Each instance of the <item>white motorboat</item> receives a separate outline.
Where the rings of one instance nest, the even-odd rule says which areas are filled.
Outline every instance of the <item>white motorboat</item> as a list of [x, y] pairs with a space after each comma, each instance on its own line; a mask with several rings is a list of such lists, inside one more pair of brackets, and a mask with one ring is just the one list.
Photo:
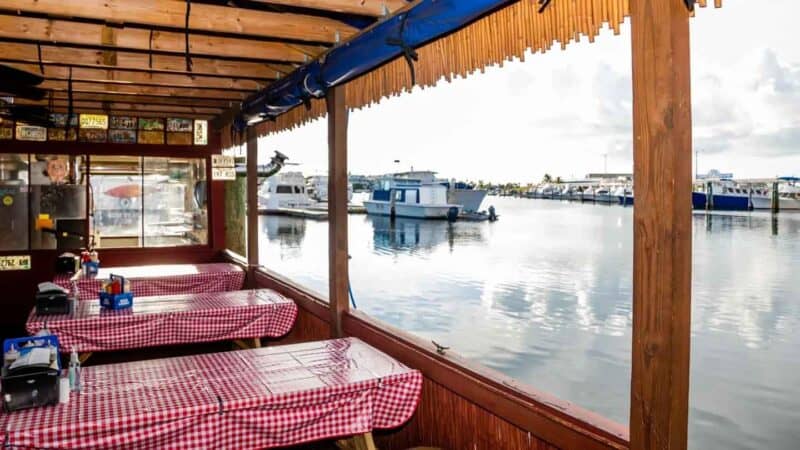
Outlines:
[[[788, 183], [780, 183], [778, 187], [778, 198], [780, 210], [800, 210], [800, 185], [798, 185], [800, 178], [790, 177], [779, 178]], [[770, 190], [757, 196], [753, 194], [752, 203], [754, 209], [772, 209], [772, 191]]]
[[313, 205], [314, 203], [307, 194], [306, 189], [305, 177], [299, 172], [290, 172], [280, 173], [280, 172], [264, 180], [259, 189], [259, 208], [268, 211], [276, 211], [283, 208], [305, 208]]
[[633, 205], [633, 199], [634, 199], [632, 186], [623, 185], [618, 187], [613, 191], [613, 195], [617, 200], [620, 205]]
[[[313, 200], [320, 202], [328, 202], [328, 184], [329, 180], [327, 175], [316, 175], [309, 177], [306, 181], [306, 194]], [[352, 183], [348, 182], [348, 202], [352, 201], [353, 193], [353, 187]]]
[[594, 191], [594, 201], [602, 203], [617, 203], [618, 201], [616, 196], [612, 194], [609, 188], [602, 186], [598, 186]]
[[459, 204], [452, 204], [447, 202], [447, 187], [439, 183], [424, 183], [418, 179], [390, 177], [386, 177], [378, 181], [378, 187], [370, 194], [370, 199], [363, 202], [368, 214], [399, 217], [455, 220], [462, 210], [463, 206]]

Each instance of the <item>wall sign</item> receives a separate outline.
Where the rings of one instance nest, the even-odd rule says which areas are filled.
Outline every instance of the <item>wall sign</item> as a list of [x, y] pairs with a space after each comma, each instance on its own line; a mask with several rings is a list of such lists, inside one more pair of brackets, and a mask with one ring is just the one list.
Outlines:
[[194, 120], [194, 145], [208, 145], [208, 122], [205, 120]]
[[104, 130], [108, 128], [109, 119], [107, 115], [93, 114], [80, 114], [80, 129], [100, 129]]
[[223, 168], [212, 168], [212, 180], [216, 181], [235, 180], [236, 178], [236, 173], [235, 168], [231, 167], [225, 167]]
[[47, 141], [47, 131], [45, 127], [26, 125], [28, 124], [17, 123], [16, 128], [16, 134], [17, 140], [26, 141]]
[[31, 262], [30, 255], [16, 255], [14, 256], [4, 256], [0, 257], [0, 271], [31, 270]]
[[222, 155], [216, 154], [212, 156], [212, 168], [231, 168], [235, 167], [235, 161], [233, 155]]

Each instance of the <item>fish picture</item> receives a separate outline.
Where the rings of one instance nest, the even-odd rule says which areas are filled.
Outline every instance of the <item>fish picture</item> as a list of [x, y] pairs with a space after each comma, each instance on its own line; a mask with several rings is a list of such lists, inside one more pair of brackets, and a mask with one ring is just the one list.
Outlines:
[[167, 118], [167, 131], [174, 132], [186, 132], [190, 133], [193, 131], [192, 124], [192, 120], [188, 119], [176, 118]]
[[164, 131], [138, 131], [138, 144], [164, 144]]
[[113, 143], [134, 144], [137, 142], [137, 133], [135, 130], [125, 129], [110, 129], [109, 132], [109, 141]]
[[139, 124], [138, 128], [141, 130], [152, 131], [163, 130], [165, 129], [164, 120], [160, 118], [139, 118], [138, 123]]
[[80, 142], [94, 142], [99, 143], [107, 141], [107, 134], [106, 130], [102, 129], [80, 129], [78, 135]]

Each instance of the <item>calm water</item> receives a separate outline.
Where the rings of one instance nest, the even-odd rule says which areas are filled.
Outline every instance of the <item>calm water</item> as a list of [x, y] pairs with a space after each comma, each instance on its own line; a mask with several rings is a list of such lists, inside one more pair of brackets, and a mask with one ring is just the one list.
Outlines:
[[[425, 338], [430, 338], [525, 383], [623, 423], [628, 423], [631, 338], [632, 259], [632, 208], [535, 200], [488, 197], [485, 205], [494, 204], [502, 218], [496, 223], [448, 223], [399, 219], [392, 225], [388, 219], [356, 215], [350, 217], [351, 283], [359, 310]], [[739, 215], [694, 215], [694, 270], [690, 439], [693, 449], [798, 449], [800, 443], [800, 215], [784, 213], [774, 222], [769, 215], [743, 213]], [[327, 223], [280, 217], [262, 217], [262, 263], [319, 292], [327, 292]]]

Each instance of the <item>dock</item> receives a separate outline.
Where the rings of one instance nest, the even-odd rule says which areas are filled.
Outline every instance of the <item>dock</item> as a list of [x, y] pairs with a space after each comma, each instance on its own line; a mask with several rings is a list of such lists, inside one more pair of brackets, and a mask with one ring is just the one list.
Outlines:
[[[322, 203], [312, 207], [304, 208], [289, 208], [267, 209], [259, 208], [259, 215], [271, 215], [288, 216], [316, 220], [328, 220], [328, 211], [327, 204]], [[366, 214], [366, 209], [361, 205], [348, 205], [348, 214]]]

